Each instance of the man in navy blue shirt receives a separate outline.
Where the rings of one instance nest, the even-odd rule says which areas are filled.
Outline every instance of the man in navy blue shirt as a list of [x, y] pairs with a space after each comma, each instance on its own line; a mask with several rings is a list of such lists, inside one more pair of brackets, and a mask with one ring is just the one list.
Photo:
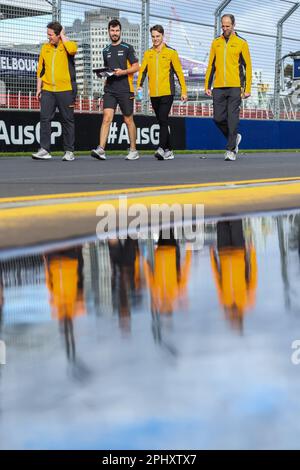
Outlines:
[[100, 160], [106, 160], [105, 149], [111, 123], [113, 120], [117, 105], [119, 105], [128, 129], [130, 144], [130, 151], [126, 158], [129, 160], [135, 160], [140, 157], [136, 149], [136, 128], [133, 117], [134, 93], [133, 79], [134, 73], [138, 72], [139, 68], [138, 59], [134, 50], [133, 46], [126, 43], [121, 40], [121, 23], [117, 20], [111, 20], [108, 25], [108, 30], [111, 42], [103, 51], [104, 66], [115, 73], [107, 78], [104, 89], [103, 104], [103, 120], [100, 132], [100, 139], [99, 146], [95, 149], [91, 151], [91, 156]]

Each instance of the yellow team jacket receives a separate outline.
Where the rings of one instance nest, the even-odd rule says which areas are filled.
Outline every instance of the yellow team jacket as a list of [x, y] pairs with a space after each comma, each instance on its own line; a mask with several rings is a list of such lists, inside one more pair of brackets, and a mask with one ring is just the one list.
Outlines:
[[211, 249], [211, 259], [212, 269], [217, 289], [220, 304], [228, 311], [235, 309], [237, 315], [243, 317], [246, 310], [254, 306], [255, 302], [255, 295], [257, 284], [257, 267], [255, 249], [251, 246], [248, 253], [242, 248], [223, 248], [219, 250], [219, 257], [216, 257], [213, 249]]
[[37, 71], [37, 76], [42, 79], [43, 84], [42, 89], [47, 91], [56, 92], [69, 91], [74, 90], [76, 85], [75, 70], [74, 57], [77, 51], [77, 44], [71, 40], [64, 43], [60, 41], [57, 47], [49, 43], [43, 45], [41, 49]]
[[181, 87], [181, 93], [185, 95], [187, 94], [187, 89], [182, 68], [177, 51], [164, 44], [162, 50], [158, 53], [153, 47], [145, 52], [139, 73], [137, 83], [137, 87], [141, 87], [148, 72], [149, 84], [149, 91], [150, 97], [157, 97], [175, 94], [175, 84], [174, 75], [176, 74]]
[[209, 89], [213, 86], [215, 88], [230, 87], [241, 87], [245, 93], [251, 93], [252, 72], [251, 58], [247, 41], [245, 40], [235, 33], [230, 36], [230, 37], [227, 43], [223, 35], [215, 39], [212, 43], [205, 82], [205, 89]]
[[157, 246], [154, 257], [154, 270], [151, 269], [148, 262], [144, 259], [144, 271], [147, 284], [150, 289], [152, 302], [155, 309], [161, 314], [171, 314], [178, 305], [179, 300], [185, 293], [187, 287], [191, 263], [191, 251], [187, 250], [184, 262], [180, 269], [180, 272], [177, 272], [176, 261], [176, 246]]
[[78, 260], [62, 256], [58, 256], [45, 265], [46, 282], [50, 295], [50, 300], [51, 310], [54, 318], [61, 320], [65, 318], [71, 319], [80, 315], [85, 314], [85, 306], [82, 292], [78, 288]]

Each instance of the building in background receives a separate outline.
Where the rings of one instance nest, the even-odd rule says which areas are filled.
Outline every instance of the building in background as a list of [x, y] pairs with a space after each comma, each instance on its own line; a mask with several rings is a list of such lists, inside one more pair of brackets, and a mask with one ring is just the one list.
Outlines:
[[83, 247], [82, 251], [84, 263], [83, 267], [84, 283], [84, 289], [87, 312], [89, 314], [96, 314], [96, 316], [108, 315], [112, 317], [113, 311], [112, 282], [111, 282], [112, 274], [109, 247], [107, 241], [97, 241], [93, 243], [86, 243]]
[[76, 63], [78, 94], [85, 96], [91, 96], [94, 98], [101, 97], [103, 92], [104, 80], [98, 79], [92, 70], [103, 66], [102, 50], [110, 42], [107, 29], [108, 22], [112, 19], [120, 19], [122, 26], [122, 40], [132, 44], [138, 56], [140, 56], [141, 44], [141, 32], [139, 24], [130, 23], [126, 18], [120, 18], [120, 10], [112, 8], [100, 8], [95, 10], [86, 11], [84, 20], [76, 19], [71, 27], [66, 27], [66, 33], [70, 39], [77, 41], [78, 45], [78, 51], [75, 59]]

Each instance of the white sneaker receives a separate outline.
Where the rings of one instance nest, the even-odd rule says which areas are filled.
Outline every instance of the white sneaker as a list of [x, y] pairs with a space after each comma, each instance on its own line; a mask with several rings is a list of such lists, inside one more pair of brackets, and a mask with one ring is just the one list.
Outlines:
[[236, 156], [235, 152], [231, 151], [226, 151], [225, 154], [225, 161], [234, 161], [236, 160]]
[[126, 157], [125, 159], [128, 160], [136, 160], [140, 158], [139, 154], [137, 150], [130, 150], [130, 151]]
[[69, 151], [66, 151], [62, 159], [64, 161], [73, 161], [75, 160], [75, 156], [74, 156], [73, 152]]
[[170, 160], [175, 158], [174, 154], [172, 150], [166, 150], [164, 154], [164, 160]]
[[99, 160], [106, 160], [105, 150], [100, 146], [96, 147], [98, 148], [92, 150], [91, 152], [91, 156]]
[[237, 154], [239, 150], [239, 145], [242, 139], [242, 135], [241, 134], [237, 134], [236, 142], [236, 146], [234, 152]]
[[46, 150], [42, 148], [38, 150], [38, 152], [32, 154], [32, 158], [34, 159], [43, 160], [48, 160], [52, 158], [51, 154]]
[[155, 153], [155, 157], [160, 160], [164, 160], [165, 151], [164, 151], [160, 146]]

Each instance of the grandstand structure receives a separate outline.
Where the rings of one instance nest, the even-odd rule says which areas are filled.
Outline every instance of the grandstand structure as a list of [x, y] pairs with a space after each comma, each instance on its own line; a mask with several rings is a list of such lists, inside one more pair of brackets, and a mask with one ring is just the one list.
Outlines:
[[52, 6], [51, 2], [47, 2], [44, 0], [2, 0], [0, 6], [0, 20], [6, 20], [25, 17], [31, 17], [48, 14], [52, 14]]

